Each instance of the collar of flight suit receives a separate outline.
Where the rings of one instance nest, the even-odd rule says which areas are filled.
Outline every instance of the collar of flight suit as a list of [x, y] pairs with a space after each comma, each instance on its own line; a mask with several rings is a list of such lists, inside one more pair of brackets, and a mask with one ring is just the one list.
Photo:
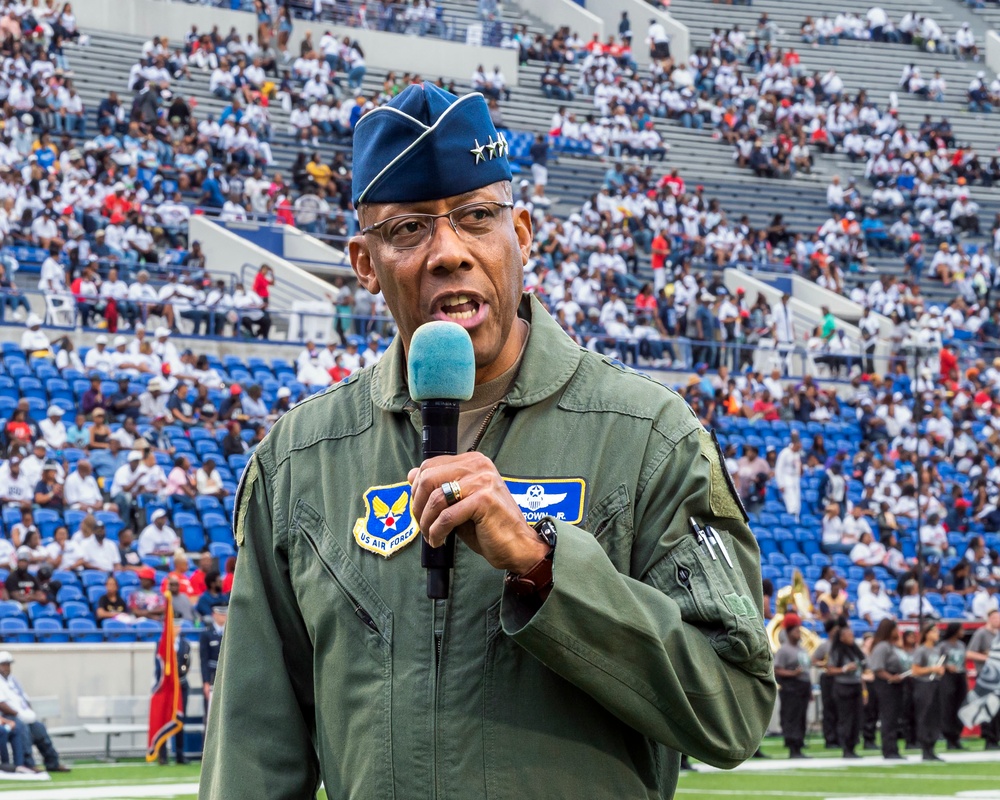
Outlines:
[[[505, 402], [512, 407], [526, 407], [542, 401], [559, 391], [575, 373], [581, 357], [580, 347], [563, 331], [533, 294], [524, 294], [518, 308], [518, 315], [530, 322], [530, 332], [522, 363], [513, 387], [508, 394]], [[371, 380], [372, 399], [377, 407], [390, 412], [402, 412], [410, 401], [405, 366], [405, 356], [400, 337], [398, 335], [387, 349], [384, 356], [375, 367]]]

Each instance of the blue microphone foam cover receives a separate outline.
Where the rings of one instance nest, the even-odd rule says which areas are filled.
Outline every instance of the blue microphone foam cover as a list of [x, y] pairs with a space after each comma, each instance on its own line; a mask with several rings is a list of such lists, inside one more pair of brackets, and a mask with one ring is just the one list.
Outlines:
[[470, 336], [464, 328], [453, 322], [438, 320], [426, 323], [418, 328], [411, 338], [407, 360], [409, 392], [412, 399], [418, 402], [434, 399], [466, 401], [472, 398], [475, 382], [475, 356]]

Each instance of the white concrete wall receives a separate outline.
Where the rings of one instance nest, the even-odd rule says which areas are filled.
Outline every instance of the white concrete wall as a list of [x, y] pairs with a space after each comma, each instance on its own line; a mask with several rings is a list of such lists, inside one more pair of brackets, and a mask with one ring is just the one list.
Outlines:
[[[462, 42], [448, 42], [440, 39], [369, 31], [295, 19], [291, 43], [297, 51], [298, 43], [307, 30], [312, 32], [313, 41], [317, 43], [326, 30], [358, 40], [365, 52], [369, 67], [417, 72], [430, 81], [442, 75], [467, 81], [479, 63], [499, 64], [511, 85], [517, 85], [518, 52], [506, 49], [468, 46]], [[255, 16], [251, 13], [163, 0], [79, 0], [73, 5], [80, 27], [130, 34], [166, 36], [175, 41], [183, 38], [195, 24], [200, 31], [209, 32], [215, 24], [225, 33], [233, 26], [243, 35], [256, 32]]]
[[[838, 319], [837, 328], [843, 330], [850, 344], [852, 354], [861, 353], [861, 333], [856, 325], [844, 321], [841, 313], [850, 318], [860, 318], [861, 307], [835, 294], [822, 289], [805, 280], [782, 274], [784, 278], [793, 277], [793, 290], [790, 302], [795, 323], [795, 343], [797, 347], [804, 347], [809, 334], [822, 320], [820, 306], [827, 305]], [[751, 273], [736, 269], [726, 269], [724, 275], [725, 286], [732, 293], [738, 288], [745, 288], [750, 304], [754, 302], [757, 294], [763, 294], [772, 308], [781, 300], [782, 292]], [[880, 322], [888, 323], [888, 330], [883, 325], [881, 338], [876, 350], [876, 368], [884, 371], [890, 351], [889, 336], [892, 325], [886, 318], [881, 317]], [[762, 365], [767, 355], [765, 351], [758, 351], [759, 367], [763, 369]], [[768, 273], [758, 273], [764, 278]]]
[[[15, 659], [13, 671], [30, 697], [58, 697], [62, 716], [48, 717], [44, 720], [49, 727], [73, 726], [102, 720], [84, 720], [77, 717], [77, 699], [81, 697], [104, 696], [148, 696], [151, 691], [155, 643], [87, 644], [73, 643], [69, 644], [5, 644], [3, 648], [11, 651]], [[61, 754], [104, 751], [104, 736], [77, 734], [72, 737], [58, 737], [53, 741]], [[190, 714], [200, 713], [199, 701], [201, 684], [198, 645], [193, 643], [189, 673], [190, 695], [196, 699], [189, 701]], [[113, 752], [144, 750], [147, 742], [145, 735], [124, 735], [112, 739]], [[148, 709], [139, 719], [117, 721], [144, 723], [148, 720]]]
[[585, 40], [590, 40], [595, 33], [602, 40], [608, 35], [617, 33], [617, 21], [605, 20], [591, 11], [582, 7], [573, 0], [541, 0], [537, 2], [532, 2], [523, 6], [534, 16], [557, 29], [562, 26], [566, 26]]
[[[288, 304], [282, 301], [281, 287], [295, 287], [302, 292], [295, 292], [294, 302], [308, 299], [329, 305], [331, 325], [326, 327], [332, 330], [333, 308], [326, 299], [326, 294], [331, 291], [332, 285], [280, 257], [199, 215], [192, 217], [189, 223], [189, 240], [199, 240], [206, 257], [207, 270], [213, 275], [242, 275], [244, 264], [260, 265], [265, 262], [273, 268], [276, 282], [275, 299], [269, 310], [274, 321], [271, 334], [272, 339], [283, 338], [298, 339], [296, 321], [281, 312], [289, 311]], [[325, 336], [311, 329], [310, 337], [325, 342]], [[244, 279], [248, 283], [252, 279], [248, 273]]]
[[1000, 34], [996, 31], [990, 30], [985, 33], [986, 65], [995, 73], [1000, 75]]
[[[617, 27], [623, 10], [628, 12], [632, 28], [632, 46], [633, 56], [638, 63], [645, 64], [649, 62], [649, 50], [645, 40], [650, 18], [655, 18], [662, 23], [671, 39], [671, 53], [675, 60], [686, 60], [690, 54], [690, 36], [687, 27], [667, 13], [655, 9], [643, 0], [585, 0], [587, 9], [603, 19], [607, 33], [617, 35]], [[543, 5], [549, 0], [543, 0], [539, 5]]]
[[303, 262], [302, 269], [320, 276], [341, 276], [353, 279], [354, 272], [351, 268], [349, 259], [344, 252], [328, 245], [323, 241], [292, 226], [284, 225], [283, 229], [284, 235], [283, 239], [284, 253], [286, 260], [297, 263]]

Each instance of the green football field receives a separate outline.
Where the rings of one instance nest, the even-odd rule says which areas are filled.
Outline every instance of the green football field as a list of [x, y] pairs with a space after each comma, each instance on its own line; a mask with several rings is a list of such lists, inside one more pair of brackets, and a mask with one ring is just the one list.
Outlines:
[[[779, 757], [784, 753], [778, 740], [768, 740], [762, 749], [777, 758], [751, 761], [745, 767], [728, 773], [695, 766], [698, 771], [682, 773], [677, 794], [679, 800], [717, 800], [721, 798], [819, 798], [869, 800], [934, 800], [942, 797], [957, 800], [1000, 800], [1000, 753], [981, 755], [981, 742], [969, 742], [970, 753], [955, 756], [962, 761], [926, 764], [915, 759], [889, 766], [873, 751], [865, 751], [866, 758], [847, 767], [839, 763], [839, 752], [823, 750], [820, 743], [813, 741], [807, 751], [818, 763], [786, 761]], [[114, 764], [76, 763], [72, 773], [53, 776], [52, 781], [0, 781], [0, 800], [196, 800], [199, 766], [157, 766], [135, 761], [125, 761]], [[907, 754], [916, 759], [914, 750]]]

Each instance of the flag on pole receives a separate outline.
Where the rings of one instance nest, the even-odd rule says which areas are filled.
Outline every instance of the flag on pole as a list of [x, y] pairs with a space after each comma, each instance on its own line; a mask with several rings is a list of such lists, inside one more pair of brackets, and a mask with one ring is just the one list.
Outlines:
[[158, 759], [161, 748], [165, 746], [169, 739], [183, 728], [179, 716], [179, 705], [181, 697], [177, 658], [171, 593], [166, 591], [166, 605], [163, 629], [156, 653], [154, 678], [150, 703], [148, 742], [146, 761], [152, 762]]
[[969, 728], [989, 723], [1000, 713], [1000, 637], [996, 637], [993, 643], [986, 662], [980, 666], [974, 690], [970, 692], [958, 715], [963, 724]]

